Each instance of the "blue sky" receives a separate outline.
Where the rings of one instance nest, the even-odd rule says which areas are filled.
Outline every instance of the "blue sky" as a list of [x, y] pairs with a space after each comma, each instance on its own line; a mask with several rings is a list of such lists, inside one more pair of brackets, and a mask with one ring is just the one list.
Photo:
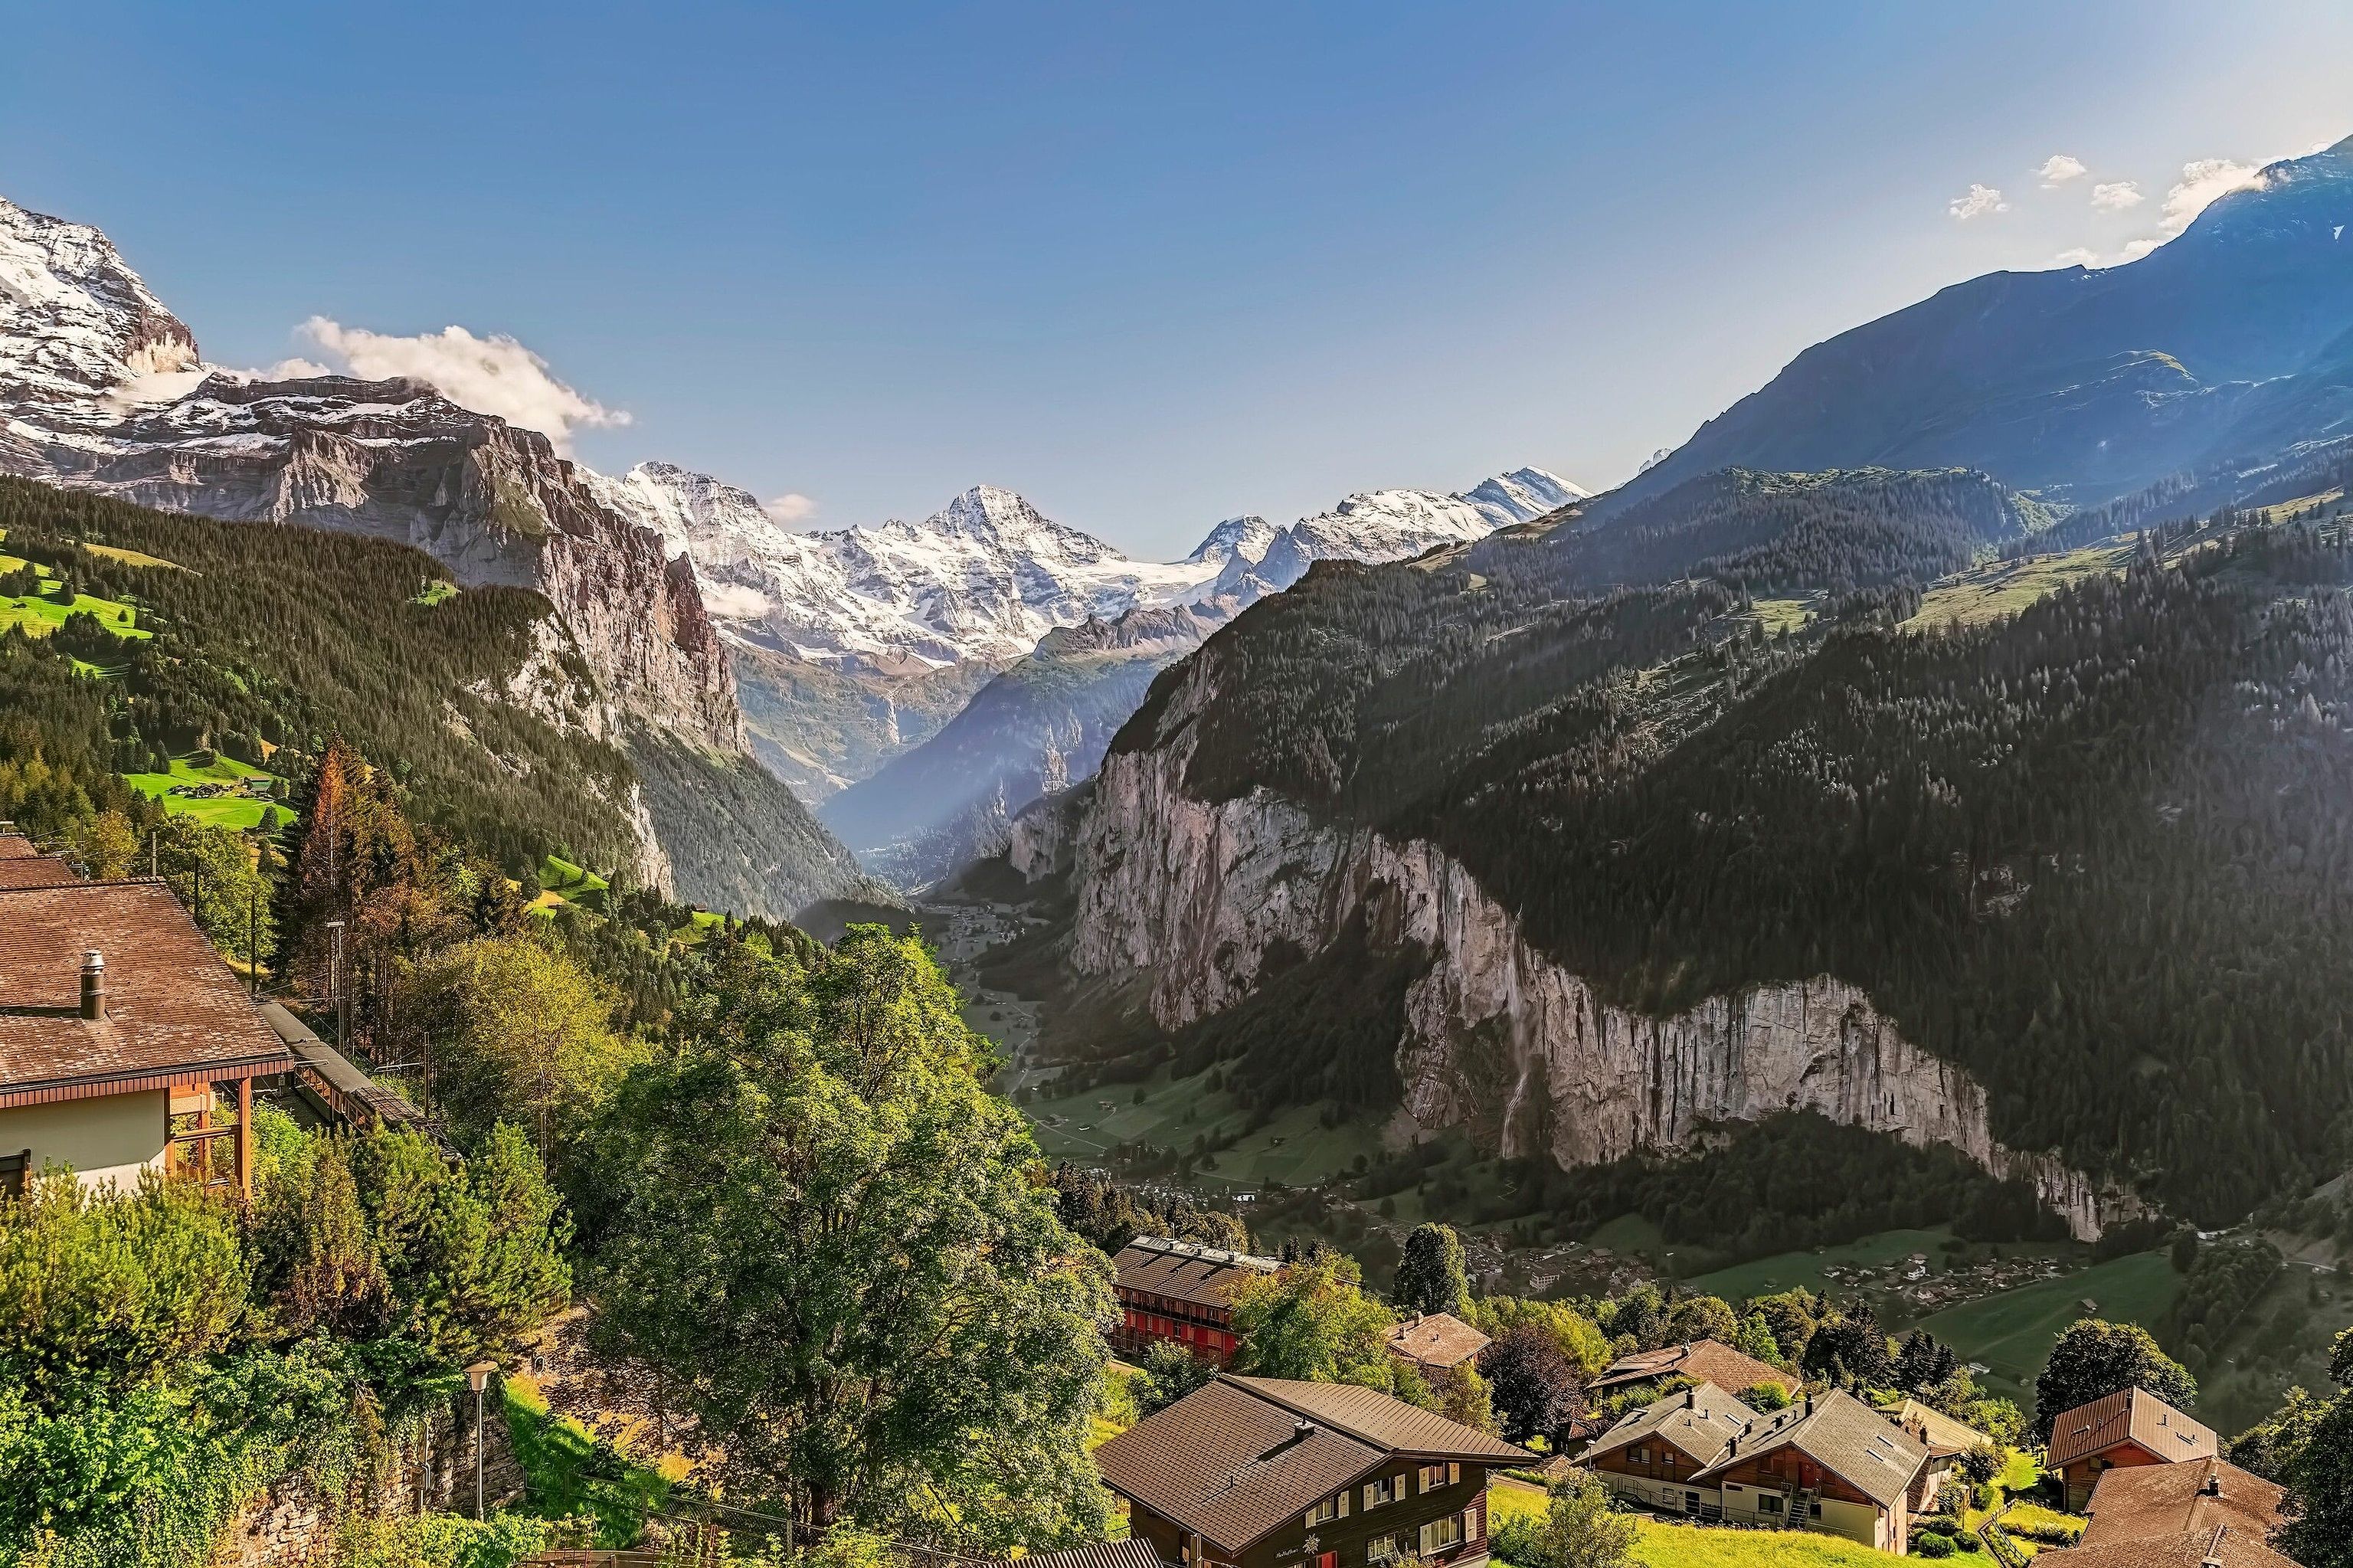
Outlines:
[[[579, 454], [612, 471], [649, 456], [712, 471], [830, 527], [932, 511], [969, 482], [998, 482], [1140, 555], [1181, 554], [1220, 516], [1253, 510], [1283, 521], [1380, 484], [1454, 488], [1530, 461], [1596, 487], [1619, 481], [1820, 338], [1975, 273], [2154, 239], [2187, 164], [2284, 156], [2353, 132], [2353, 7], [2334, 5], [115, 5], [16, 7], [0, 70], [0, 196], [104, 228], [220, 363], [250, 366], [327, 354], [306, 319], [395, 337], [459, 326], [516, 337], [583, 397], [629, 420], [571, 429]], [[2036, 172], [2062, 154], [2084, 171], [2048, 182]]]

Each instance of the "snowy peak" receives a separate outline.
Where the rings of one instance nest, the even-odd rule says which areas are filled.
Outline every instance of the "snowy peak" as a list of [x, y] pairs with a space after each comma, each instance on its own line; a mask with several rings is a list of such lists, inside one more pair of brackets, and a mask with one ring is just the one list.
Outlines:
[[769, 519], [750, 492], [666, 464], [642, 464], [621, 479], [594, 482], [609, 505], [660, 534], [675, 552], [690, 553], [715, 618], [734, 641], [847, 670], [897, 673], [976, 659], [1006, 663], [1029, 652], [1054, 629], [1170, 605], [1212, 606], [1222, 616], [1292, 584], [1318, 558], [1384, 562], [1482, 537], [1496, 526], [1539, 515], [1585, 493], [1541, 470], [1525, 469], [1487, 481], [1464, 496], [1407, 489], [1365, 492], [1283, 529], [1255, 514], [1223, 520], [1185, 560], [1164, 565], [1133, 560], [1095, 535], [1049, 518], [1015, 491], [976, 484], [924, 520], [797, 535]]
[[1188, 562], [1221, 567], [1236, 559], [1254, 562], [1261, 558], [1280, 531], [1263, 517], [1250, 514], [1223, 520], [1186, 558]]
[[0, 197], [0, 404], [57, 404], [79, 401], [142, 377], [192, 371], [199, 365], [194, 335], [154, 295], [99, 229], [27, 211]]
[[1534, 520], [1574, 501], [1589, 499], [1589, 493], [1573, 483], [1540, 469], [1529, 467], [1492, 478], [1461, 494], [1461, 498], [1477, 508], [1497, 528]]

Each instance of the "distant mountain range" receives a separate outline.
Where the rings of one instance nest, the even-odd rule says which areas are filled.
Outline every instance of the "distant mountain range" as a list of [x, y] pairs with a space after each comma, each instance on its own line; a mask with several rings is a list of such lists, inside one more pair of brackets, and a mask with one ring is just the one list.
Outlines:
[[2253, 186], [2221, 196], [2179, 237], [2128, 265], [1980, 276], [1805, 350], [1769, 383], [1703, 427], [1690, 440], [1610, 496], [1595, 514], [1657, 494], [1696, 474], [1734, 467], [1795, 472], [1851, 467], [1974, 468], [2053, 500], [2094, 505], [2172, 478], [2295, 461], [2296, 454], [2353, 437], [2353, 138], [2321, 152], [2268, 165]]
[[[1318, 559], [1388, 560], [1479, 537], [1586, 498], [1579, 486], [1535, 468], [1496, 476], [1458, 495], [1398, 488], [1352, 494], [1331, 510], [1282, 527], [1254, 514], [1222, 520], [1180, 561], [1138, 562], [1094, 535], [1049, 518], [1012, 491], [976, 485], [926, 519], [806, 535], [779, 526], [749, 492], [668, 464], [643, 463], [617, 480], [592, 480], [607, 504], [663, 535], [671, 553], [691, 559], [726, 646], [757, 755], [902, 885], [932, 880], [993, 842], [1006, 818], [1055, 782], [1085, 778], [1142, 691], [1142, 679], [1256, 599], [1291, 586]], [[1057, 629], [1115, 624], [1137, 612], [1146, 623], [1086, 634], [1082, 655], [1067, 640], [1047, 646]], [[952, 719], [959, 722], [944, 752], [898, 769], [886, 766], [928, 744]], [[977, 695], [1003, 671], [1014, 680], [984, 702]], [[1018, 668], [1036, 655], [1057, 673]]]

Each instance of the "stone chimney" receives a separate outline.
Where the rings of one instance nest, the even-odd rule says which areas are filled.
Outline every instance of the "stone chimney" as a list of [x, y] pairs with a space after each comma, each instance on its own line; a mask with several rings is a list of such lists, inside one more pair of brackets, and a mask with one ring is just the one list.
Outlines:
[[79, 1014], [82, 1019], [93, 1021], [103, 1020], [107, 1014], [104, 980], [104, 962], [102, 955], [98, 949], [85, 951], [80, 972], [80, 993]]

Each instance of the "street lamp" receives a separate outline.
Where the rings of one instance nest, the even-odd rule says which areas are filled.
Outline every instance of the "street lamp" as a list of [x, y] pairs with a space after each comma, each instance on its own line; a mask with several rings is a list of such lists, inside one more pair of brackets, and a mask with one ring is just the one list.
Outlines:
[[495, 1363], [486, 1361], [471, 1364], [465, 1369], [469, 1385], [475, 1398], [475, 1417], [473, 1441], [476, 1474], [476, 1516], [478, 1522], [484, 1519], [483, 1443], [483, 1393], [490, 1376], [496, 1369]]

